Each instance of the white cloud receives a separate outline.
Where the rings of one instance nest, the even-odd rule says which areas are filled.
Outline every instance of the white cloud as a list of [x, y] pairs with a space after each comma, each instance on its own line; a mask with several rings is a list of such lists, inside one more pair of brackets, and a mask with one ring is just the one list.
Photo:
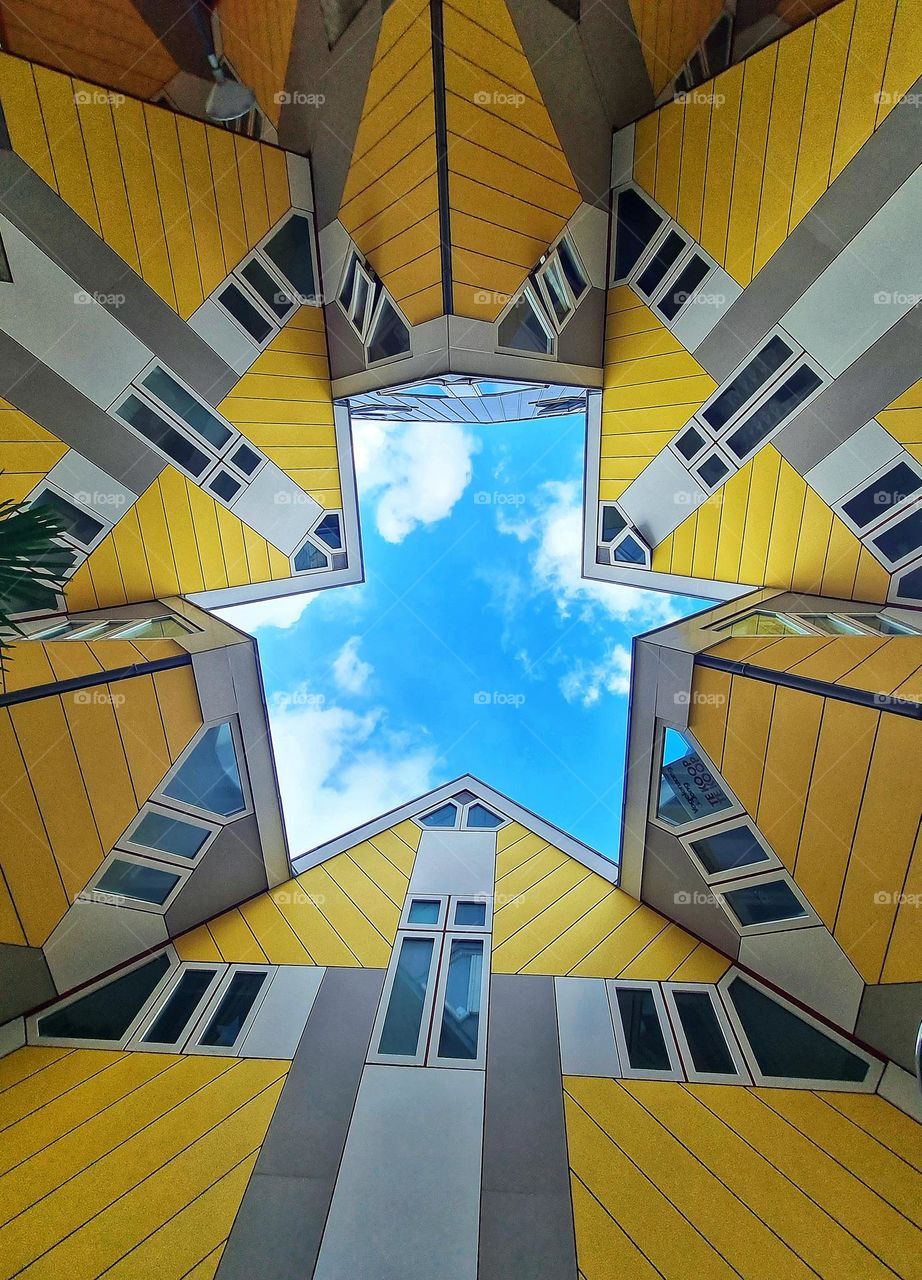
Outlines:
[[234, 606], [216, 611], [218, 615], [230, 624], [248, 632], [253, 632], [262, 628], [288, 629], [298, 622], [308, 606], [319, 597], [314, 593], [302, 592], [297, 594], [279, 596], [273, 599]]
[[626, 696], [630, 691], [631, 651], [623, 645], [613, 645], [605, 659], [598, 663], [577, 662], [560, 680], [560, 689], [568, 703], [577, 702], [587, 708], [596, 704], [603, 693]]
[[438, 756], [421, 731], [405, 732], [389, 728], [383, 707], [360, 714], [336, 705], [328, 705], [303, 685], [292, 692], [275, 696], [270, 705], [270, 722], [292, 858], [354, 827], [373, 819], [389, 809], [432, 788]]
[[353, 427], [357, 475], [364, 492], [376, 499], [376, 524], [381, 537], [392, 543], [401, 543], [415, 527], [434, 523], [448, 516], [470, 482], [473, 473], [472, 456], [479, 448], [479, 442], [459, 425], [450, 423], [356, 422]]
[[360, 637], [355, 635], [347, 641], [332, 663], [332, 673], [335, 682], [340, 689], [347, 693], [358, 694], [364, 691], [374, 670], [372, 664], [359, 658], [358, 653]]

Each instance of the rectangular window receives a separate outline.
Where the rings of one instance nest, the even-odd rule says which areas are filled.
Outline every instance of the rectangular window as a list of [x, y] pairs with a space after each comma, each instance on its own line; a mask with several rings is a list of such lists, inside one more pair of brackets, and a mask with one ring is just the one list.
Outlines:
[[808, 364], [803, 364], [782, 381], [781, 385], [732, 432], [727, 441], [727, 446], [739, 460], [743, 460], [760, 447], [771, 434], [802, 407], [814, 392], [823, 385], [823, 380]]
[[695, 426], [690, 426], [673, 441], [673, 446], [685, 462], [690, 463], [700, 455], [712, 442]]
[[257, 345], [262, 346], [275, 331], [274, 327], [263, 315], [254, 304], [249, 301], [238, 286], [232, 283], [226, 285], [218, 295], [218, 300], [224, 308]]
[[148, 1028], [140, 1037], [140, 1043], [145, 1046], [161, 1045], [179, 1048], [189, 1027], [220, 971], [215, 968], [196, 968], [184, 970]]
[[667, 1005], [671, 1013], [688, 1079], [702, 1082], [750, 1084], [751, 1080], [726, 1014], [714, 988], [699, 984], [681, 985], [666, 983], [663, 988]]
[[455, 906], [453, 924], [459, 926], [484, 927], [486, 923], [486, 902], [477, 901], [457, 900]]
[[632, 273], [664, 223], [664, 216], [658, 211], [634, 188], [628, 187], [618, 192], [615, 217], [616, 230], [614, 254], [614, 283], [626, 280]]
[[216, 828], [166, 811], [149, 807], [129, 830], [122, 842], [143, 851], [191, 862], [195, 860]]
[[118, 638], [144, 639], [155, 638], [171, 638], [185, 636], [199, 629], [175, 615], [163, 615], [157, 617], [124, 622], [119, 624]]
[[711, 271], [711, 265], [700, 255], [695, 253], [681, 271], [673, 283], [667, 287], [666, 292], [657, 304], [656, 308], [668, 323], [673, 321], [688, 301], [692, 298]]
[[174, 376], [161, 366], [155, 365], [141, 380], [142, 385], [194, 432], [216, 450], [222, 450], [235, 433], [188, 390], [180, 384]]
[[728, 624], [719, 626], [720, 634], [728, 636], [777, 636], [810, 634], [809, 628], [783, 614], [764, 611], [756, 611], [734, 620]]
[[654, 294], [669, 270], [676, 262], [688, 243], [683, 236], [674, 230], [669, 230], [640, 274], [637, 280], [637, 289], [648, 298]]
[[31, 502], [30, 506], [45, 508], [56, 518], [64, 534], [85, 549], [91, 548], [107, 530], [107, 525], [47, 486]]
[[262, 456], [247, 444], [241, 444], [233, 453], [230, 458], [230, 462], [242, 473], [247, 476], [251, 476], [263, 461]]
[[659, 1078], [682, 1079], [682, 1075], [677, 1050], [668, 1021], [662, 995], [658, 985], [650, 983], [609, 981], [608, 988], [623, 1075], [628, 1078]]
[[444, 905], [442, 899], [429, 899], [413, 898], [410, 904], [407, 919], [408, 924], [427, 926], [439, 926]]
[[249, 1024], [248, 1019], [269, 977], [267, 971], [239, 970], [233, 973], [229, 983], [219, 997], [217, 1007], [207, 1020], [205, 1028], [196, 1041], [200, 1047], [217, 1049], [232, 1049], [237, 1046]]
[[295, 308], [295, 303], [278, 282], [266, 269], [256, 256], [252, 258], [238, 269], [238, 273], [262, 304], [267, 307], [278, 320], [283, 322]]
[[129, 899], [135, 903], [163, 907], [179, 885], [182, 878], [179, 872], [174, 872], [154, 863], [127, 856], [119, 856], [112, 858], [93, 884], [90, 892], [94, 895], [102, 895], [119, 899]]
[[899, 462], [842, 504], [842, 509], [857, 529], [862, 530], [891, 514], [895, 508], [922, 489], [922, 477], [906, 462]]
[[796, 923], [816, 923], [816, 919], [785, 878], [760, 876], [749, 880], [745, 883], [724, 888], [718, 896], [723, 898], [732, 916], [743, 930], [773, 925], [788, 925]]
[[419, 1057], [420, 1043], [427, 1028], [423, 1017], [430, 1002], [427, 998], [433, 966], [435, 938], [405, 936], [399, 939], [400, 947], [382, 1028], [377, 1046], [377, 1053], [385, 1057], [413, 1059]]
[[873, 539], [873, 544], [880, 551], [887, 562], [896, 568], [913, 558], [922, 548], [922, 507], [903, 518], [887, 526], [885, 530]]
[[438, 1036], [430, 1055], [430, 1062], [435, 1065], [448, 1060], [457, 1065], [474, 1065], [482, 1059], [483, 1047], [482, 1007], [484, 1000], [484, 938], [459, 938], [449, 935], [446, 939], [448, 954], [437, 1004]]
[[223, 469], [219, 469], [207, 485], [208, 490], [213, 493], [225, 502], [230, 503], [239, 493], [243, 486], [242, 482]]
[[197, 481], [212, 464], [213, 459], [172, 426], [145, 401], [131, 392], [113, 412], [163, 453], [168, 459]]
[[756, 394], [793, 354], [793, 347], [775, 334], [760, 350], [699, 415], [716, 431], [725, 427], [741, 408]]
[[746, 822], [709, 829], [700, 835], [685, 837], [687, 844], [708, 877], [714, 877], [737, 873], [746, 868], [762, 865], [767, 868], [777, 864], [777, 860], [763, 845], [750, 825]]

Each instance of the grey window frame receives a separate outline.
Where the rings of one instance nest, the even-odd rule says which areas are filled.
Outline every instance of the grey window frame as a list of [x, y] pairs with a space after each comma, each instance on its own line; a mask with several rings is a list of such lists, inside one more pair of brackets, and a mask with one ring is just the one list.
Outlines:
[[[176, 969], [170, 971], [170, 983], [155, 996], [154, 1000], [146, 1006], [143, 1016], [126, 1046], [127, 1049], [148, 1052], [177, 1054], [183, 1052], [193, 1030], [200, 1020], [202, 1011], [210, 1002], [217, 988], [223, 980], [229, 966], [225, 961], [210, 962], [180, 962]], [[169, 1044], [158, 1042], [144, 1042], [143, 1037], [157, 1019], [185, 973], [191, 970], [204, 971], [215, 971], [212, 979], [175, 1041]]]
[[[703, 878], [712, 886], [725, 885], [732, 887], [728, 882], [735, 882], [741, 879], [750, 879], [760, 874], [784, 869], [783, 864], [751, 818], [745, 812], [740, 815], [708, 825], [702, 829], [684, 830], [677, 837]], [[694, 841], [719, 834], [745, 826], [756, 842], [767, 854], [768, 860], [738, 868], [712, 873], [707, 870], [692, 846]]]
[[[427, 1066], [467, 1070], [485, 1070], [491, 960], [490, 933], [448, 930], [443, 934], [439, 962], [438, 977], [431, 1014], [427, 1054], [425, 1060]], [[457, 942], [470, 942], [475, 940], [482, 941], [482, 956], [477, 1053], [471, 1060], [438, 1055], [438, 1046], [445, 1004], [452, 943]]]
[[[731, 819], [740, 819], [748, 816], [744, 807], [688, 727], [681, 728], [658, 719], [656, 729], [653, 757], [654, 766], [651, 777], [648, 819], [653, 825], [676, 836], [688, 833], [706, 832], [716, 825], [724, 823]], [[731, 805], [710, 816], [691, 819], [687, 823], [671, 824], [658, 816], [657, 810], [665, 737], [665, 732], [667, 728], [679, 734], [699, 756], [717, 781]]]
[[[398, 926], [398, 931], [409, 930], [425, 933], [441, 932], [445, 930], [448, 908], [448, 896], [434, 893], [408, 893], [401, 914]], [[417, 900], [424, 901], [437, 901], [439, 905], [439, 914], [436, 923], [420, 923], [410, 922], [409, 915], [412, 904]]]
[[[381, 285], [377, 291], [377, 296], [373, 298], [371, 314], [363, 344], [365, 361], [367, 368], [378, 368], [408, 358], [413, 354], [412, 345], [413, 327], [392, 295]], [[374, 360], [370, 358], [369, 349], [383, 310], [386, 304], [390, 305], [407, 328], [409, 343], [408, 350]]]
[[[528, 277], [516, 292], [508, 300], [494, 322], [496, 337], [495, 352], [512, 355], [522, 358], [557, 361], [558, 332], [551, 318], [547, 313], [544, 303], [532, 279]], [[522, 297], [526, 295], [549, 339], [550, 347], [549, 352], [529, 352], [518, 348], [505, 346], [500, 343], [499, 332], [502, 323]]]
[[[116, 848], [150, 860], [188, 868], [196, 866], [201, 860], [223, 827], [213, 819], [208, 820], [168, 806], [162, 802], [151, 800], [144, 804], [123, 835], [116, 843]], [[145, 816], [151, 812], [173, 820], [180, 820], [206, 831], [208, 835], [198, 853], [192, 858], [186, 858], [164, 851], [157, 850], [145, 845], [135, 843], [132, 839], [132, 832], [138, 827]]]
[[[444, 931], [430, 927], [397, 931], [375, 1020], [373, 1025], [367, 1061], [372, 1064], [420, 1066], [425, 1065], [432, 1025], [432, 1015], [436, 992], [436, 979], [441, 958], [442, 941], [445, 936]], [[391, 998], [404, 940], [430, 938], [433, 944], [427, 976], [418, 1038], [415, 1053], [408, 1055], [402, 1055], [381, 1053], [378, 1049]], [[435, 897], [436, 895], [416, 894], [417, 897]]]
[[[230, 963], [221, 981], [216, 987], [185, 1042], [183, 1051], [199, 1055], [233, 1057], [239, 1056], [239, 1051], [267, 996], [279, 966], [264, 964]], [[236, 975], [242, 973], [266, 973], [267, 979], [263, 983], [232, 1045], [228, 1046], [202, 1045], [200, 1041]]]
[[[151, 858], [149, 851], [143, 855], [115, 847], [106, 856], [96, 869], [85, 887], [76, 895], [77, 900], [115, 906], [119, 908], [164, 916], [182, 890], [193, 869], [192, 865], [183, 866], [157, 858]], [[117, 861], [154, 869], [177, 876], [177, 880], [162, 903], [154, 903], [125, 894], [116, 894], [96, 887], [108, 868]]]
[[[685, 1077], [675, 1035], [669, 1017], [661, 986], [658, 981], [614, 978], [606, 980], [606, 987], [618, 1054], [621, 1065], [620, 1076], [625, 1079], [685, 1081]], [[618, 988], [650, 990], [652, 994], [669, 1060], [671, 1066], [663, 1071], [632, 1067], [630, 1060], [626, 1034], [621, 1015], [617, 994]]]
[[[744, 1053], [716, 987], [705, 983], [663, 981], [661, 985], [667, 1010], [675, 1036], [686, 1079], [691, 1082], [736, 1085], [749, 1085], [753, 1083]], [[674, 997], [677, 992], [694, 992], [706, 994], [710, 1000], [725, 1040], [728, 1051], [736, 1069], [735, 1073], [715, 1073], [701, 1072], [696, 1069], [689, 1042]]]
[[[234, 715], [204, 722], [151, 795], [150, 800], [165, 808], [169, 808], [181, 813], [211, 821], [223, 827], [254, 812], [253, 798], [246, 767], [246, 761], [238, 718]], [[230, 726], [245, 807], [236, 813], [229, 816], [217, 814], [212, 811], [192, 806], [164, 794], [164, 789], [177, 773], [208, 730], [226, 724]]]
[[[492, 933], [493, 917], [494, 908], [492, 895], [482, 894], [475, 895], [452, 895], [449, 902], [446, 925], [446, 932], [480, 935]], [[485, 920], [483, 925], [467, 925], [459, 923], [455, 920], [456, 909], [459, 903], [468, 903], [471, 902], [482, 903], [485, 907]]]
[[830, 505], [835, 512], [855, 536], [865, 542], [882, 531], [884, 527], [897, 520], [911, 508], [922, 504], [922, 489], [907, 496], [864, 526], [860, 528], [845, 511], [845, 505], [864, 490], [869, 488], [900, 464], [905, 465], [922, 480], [922, 465], [904, 448], [901, 453], [882, 466], [877, 468]]
[[[743, 937], [754, 936], [758, 934], [774, 933], [803, 928], [824, 927], [821, 919], [794, 880], [783, 866], [774, 870], [750, 874], [712, 886], [715, 898], [737, 932]], [[804, 909], [804, 916], [747, 925], [741, 922], [724, 896], [725, 892], [752, 887], [759, 887], [775, 881], [783, 881]]]
[[[579, 304], [590, 290], [589, 277], [581, 258], [571, 237], [565, 231], [547, 252], [542, 262], [534, 274], [537, 290], [553, 326], [558, 334], [562, 331], [575, 312]], [[576, 296], [566, 276], [559, 252], [559, 245], [566, 240], [568, 250], [577, 264], [585, 282], [585, 287], [579, 297]], [[566, 315], [561, 319], [557, 318], [546, 277], [554, 269], [559, 273], [558, 277], [563, 289], [568, 308]]]

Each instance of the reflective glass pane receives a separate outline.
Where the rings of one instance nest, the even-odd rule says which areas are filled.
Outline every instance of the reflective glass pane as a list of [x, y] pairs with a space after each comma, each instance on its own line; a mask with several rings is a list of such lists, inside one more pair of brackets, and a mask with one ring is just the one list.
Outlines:
[[466, 820], [468, 828], [495, 828], [502, 824], [503, 819], [481, 804], [477, 803], [470, 806], [467, 812]]
[[766, 1077], [852, 1081], [864, 1081], [868, 1072], [868, 1063], [739, 976], [729, 983], [729, 994], [760, 1070]]
[[129, 838], [132, 843], [163, 852], [190, 859], [194, 858], [211, 833], [206, 829], [178, 818], [170, 817], [160, 812], [151, 810], [146, 813], [130, 834]]
[[689, 1047], [695, 1070], [703, 1074], [719, 1074], [736, 1075], [736, 1069], [711, 999], [708, 993], [701, 991], [677, 991], [672, 994]]
[[461, 901], [456, 904], [454, 919], [455, 924], [462, 926], [484, 926], [486, 921], [486, 903], [477, 901]]
[[178, 466], [196, 478], [200, 477], [213, 460], [178, 431], [168, 424], [166, 420], [136, 396], [130, 394], [117, 410], [118, 415], [148, 440], [157, 446]]
[[575, 298], [579, 300], [588, 286], [580, 264], [577, 259], [575, 252], [565, 238], [558, 246], [557, 251], [565, 277]]
[[305, 215], [295, 214], [270, 238], [262, 250], [295, 288], [302, 302], [316, 298], [315, 274], [309, 220]]
[[614, 280], [622, 280], [630, 274], [663, 222], [662, 216], [635, 190], [629, 188], [620, 192], [617, 198], [617, 224], [614, 261]]
[[159, 638], [181, 636], [188, 634], [195, 629], [175, 616], [163, 616], [134, 623], [123, 622], [115, 625], [124, 627], [132, 639], [139, 638]]
[[294, 558], [294, 566], [296, 570], [303, 571], [327, 567], [328, 561], [326, 554], [312, 542], [308, 541], [298, 550]]
[[674, 825], [682, 825], [719, 812], [731, 806], [731, 801], [699, 755], [675, 729], [667, 728], [664, 733], [664, 740], [657, 813], [660, 818]]
[[293, 308], [294, 304], [290, 298], [258, 260], [254, 258], [241, 269], [240, 273], [257, 294], [276, 316], [283, 320]]
[[235, 974], [199, 1042], [202, 1046], [230, 1047], [234, 1045], [259, 992], [268, 977], [265, 973], [246, 972]]
[[615, 506], [604, 506], [602, 513], [602, 541], [606, 543], [610, 542], [627, 527], [627, 521]]
[[209, 728], [163, 790], [164, 795], [189, 805], [224, 816], [229, 816], [246, 808], [230, 725], [225, 723]]
[[546, 324], [540, 320], [529, 297], [524, 293], [513, 305], [501, 322], [498, 329], [499, 344], [503, 347], [511, 349], [548, 355], [552, 350], [552, 340]]
[[803, 365], [786, 378], [778, 389], [767, 398], [764, 403], [734, 430], [727, 441], [729, 447], [736, 457], [742, 458], [760, 445], [776, 426], [790, 416], [821, 384], [821, 379], [809, 366]]
[[409, 922], [415, 924], [438, 924], [441, 904], [438, 900], [414, 899], [411, 904], [407, 917]]
[[230, 314], [257, 343], [264, 341], [273, 331], [273, 327], [244, 295], [236, 285], [230, 284], [225, 287], [219, 295], [219, 300]]
[[721, 482], [729, 473], [730, 468], [717, 454], [713, 454], [704, 461], [698, 469], [698, 474], [708, 488], [713, 488]]
[[805, 633], [802, 627], [779, 614], [763, 612], [755, 612], [733, 622], [730, 626], [721, 629], [722, 634], [731, 635], [765, 636], [784, 635], [800, 635]]
[[558, 325], [562, 324], [569, 315], [571, 308], [564, 281], [562, 269], [558, 261], [552, 258], [543, 273], [542, 279]]
[[779, 879], [764, 881], [737, 889], [724, 891], [724, 897], [742, 926], [747, 926], [775, 922], [783, 920], [801, 918], [807, 915], [807, 911], [786, 881]]
[[341, 525], [339, 516], [334, 513], [325, 516], [316, 527], [315, 532], [316, 536], [328, 546], [333, 549], [340, 549], [342, 545]]
[[138, 968], [123, 975], [65, 1007], [49, 1012], [38, 1019], [38, 1034], [51, 1037], [105, 1040], [117, 1040], [122, 1037], [169, 968], [169, 958], [163, 953]]
[[224, 470], [218, 472], [208, 484], [208, 488], [224, 500], [228, 502], [232, 501], [242, 487], [241, 482]]
[[424, 826], [431, 827], [449, 828], [454, 827], [458, 812], [457, 806], [449, 802], [424, 816], [420, 820]]
[[770, 857], [753, 835], [748, 826], [743, 825], [731, 829], [693, 839], [689, 842], [696, 855], [709, 874], [714, 874], [767, 861]]
[[843, 510], [858, 528], [863, 528], [888, 514], [892, 508], [922, 488], [922, 480], [914, 470], [905, 463], [900, 462], [867, 487], [843, 504]]
[[216, 970], [195, 969], [184, 972], [166, 1002], [142, 1039], [144, 1043], [175, 1044], [190, 1020], [197, 1006], [207, 990]]
[[[911, 553], [922, 548], [922, 510], [917, 510], [910, 515], [888, 526], [884, 532], [874, 539], [874, 545], [880, 549], [890, 562], [895, 563]], [[903, 594], [910, 594], [904, 586], [908, 579], [904, 579]]]
[[137, 863], [115, 858], [96, 882], [94, 892], [132, 898], [152, 904], [162, 905], [181, 878], [177, 873], [161, 869], [152, 863]]
[[156, 366], [143, 379], [143, 385], [204, 439], [217, 448], [222, 448], [231, 438], [231, 430], [184, 388], [163, 368]]
[[633, 535], [626, 535], [616, 546], [614, 550], [614, 557], [616, 561], [629, 564], [643, 565], [646, 559], [644, 549]]
[[669, 1071], [671, 1066], [658, 1012], [652, 991], [647, 988], [618, 987], [617, 1000], [624, 1031], [630, 1065], [636, 1070]]
[[660, 301], [657, 308], [666, 319], [672, 321], [689, 299], [693, 297], [702, 282], [710, 272], [710, 265], [696, 253], [680, 272], [678, 277]]
[[471, 1061], [477, 1057], [480, 1020], [483, 965], [483, 939], [460, 940], [454, 939], [451, 943], [443, 1013], [437, 1056]]
[[401, 941], [401, 948], [378, 1048], [380, 1053], [390, 1055], [415, 1056], [417, 1049], [434, 942], [431, 938], [405, 938]]
[[762, 387], [792, 353], [790, 346], [779, 337], [773, 336], [762, 349], [736, 376], [725, 389], [701, 415], [716, 430], [722, 428], [757, 390]]
[[410, 352], [410, 340], [408, 327], [386, 297], [382, 304], [368, 347], [368, 360], [372, 362]]
[[240, 446], [232, 453], [231, 460], [236, 467], [246, 475], [252, 475], [261, 462], [261, 456], [246, 444]]
[[640, 275], [637, 282], [638, 289], [647, 296], [654, 292], [665, 276], [670, 267], [674, 264], [685, 247], [685, 240], [676, 231], [669, 231]]
[[31, 506], [45, 508], [55, 516], [62, 531], [74, 538], [78, 542], [88, 546], [101, 533], [104, 527], [102, 523], [52, 490], [44, 489], [32, 502]]

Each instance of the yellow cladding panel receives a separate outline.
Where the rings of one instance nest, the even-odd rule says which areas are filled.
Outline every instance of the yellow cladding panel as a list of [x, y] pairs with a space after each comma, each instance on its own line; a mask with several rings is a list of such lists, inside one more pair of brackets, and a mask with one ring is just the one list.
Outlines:
[[905, 1136], [913, 1122], [880, 1097], [706, 1085], [564, 1077], [565, 1106], [579, 1267], [587, 1280], [602, 1280], [614, 1274], [611, 1259], [623, 1259], [627, 1275], [682, 1280], [691, 1273], [711, 1277], [747, 1276], [748, 1280], [798, 1280], [915, 1275], [920, 1237], [913, 1210], [922, 1194], [922, 1178], [900, 1155], [914, 1145], [918, 1167], [918, 1138]]
[[270, 891], [193, 930], [177, 940], [176, 947], [182, 959], [386, 967], [397, 928], [421, 831], [410, 821], [384, 831]]
[[896, 440], [918, 461], [922, 461], [922, 379], [911, 387], [887, 408], [876, 415], [877, 419]]
[[769, 442], [750, 461], [653, 550], [653, 569], [664, 572], [690, 572], [695, 576], [882, 603], [886, 598], [890, 576]]
[[297, 5], [295, 0], [269, 0], [257, 10], [243, 0], [224, 0], [220, 10], [220, 23], [224, 52], [240, 79], [254, 88], [260, 106], [273, 123], [278, 126]]
[[411, 0], [407, 4], [390, 6], [383, 16], [363, 109], [338, 216], [413, 325], [442, 313], [432, 58], [429, 7], [425, 0]]
[[51, 0], [41, 3], [30, 0], [3, 0], [4, 45], [13, 53], [66, 70], [70, 73], [142, 98], [151, 98], [180, 70], [166, 48], [160, 44], [130, 0], [107, 0], [103, 6], [90, 0]]
[[[36, 699], [3, 710], [0, 716], [0, 770], [6, 782], [4, 823], [0, 823], [0, 891], [5, 885], [10, 901], [0, 892], [0, 917], [7, 941], [42, 945], [80, 891], [201, 725], [201, 714], [191, 665]], [[71, 642], [21, 642], [11, 650], [9, 680], [13, 688], [105, 670], [146, 658], [144, 653], [126, 641], [100, 642], [92, 646]]]
[[[695, 666], [690, 728], [862, 977], [869, 983], [907, 981], [917, 977], [909, 943], [919, 940], [915, 890], [908, 887], [919, 879], [917, 799], [911, 787], [892, 788], [903, 761], [914, 759], [922, 752], [922, 725], [914, 718]], [[855, 637], [758, 639], [741, 637], [719, 643], [712, 651], [752, 664], [834, 683], [853, 684], [853, 670], [870, 667], [862, 655], [869, 645], [885, 678], [857, 684], [887, 694], [902, 674], [903, 666], [883, 663], [891, 640]]]
[[179, 1280], [210, 1258], [215, 1266], [232, 1224], [287, 1074], [288, 1062], [76, 1050], [69, 1052], [20, 1049], [4, 1063], [13, 1080], [21, 1058], [24, 1077], [2, 1092], [5, 1127], [0, 1197], [4, 1210], [0, 1234], [0, 1276], [109, 1275], [142, 1279], [155, 1271], [167, 1280]]
[[609, 290], [604, 362], [600, 470], [600, 500], [615, 500], [672, 438], [716, 388], [716, 384], [627, 285]]
[[453, 289], [455, 313], [489, 321], [494, 320], [578, 207], [581, 197], [504, 1], [487, 5], [481, 0], [448, 0], [444, 9], [446, 101]]
[[695, 3], [689, 3], [685, 0], [630, 0], [630, 7], [636, 32], [655, 96], [659, 94], [673, 78], [719, 17], [723, 8], [721, 0], [699, 0]]

